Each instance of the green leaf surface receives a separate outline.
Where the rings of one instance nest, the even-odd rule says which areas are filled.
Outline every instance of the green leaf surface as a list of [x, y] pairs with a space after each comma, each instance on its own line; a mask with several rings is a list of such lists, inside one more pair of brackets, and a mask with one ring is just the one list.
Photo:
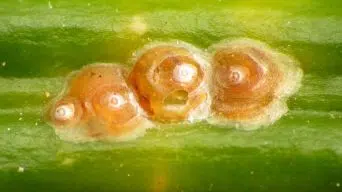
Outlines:
[[[0, 191], [279, 191], [340, 191], [342, 187], [342, 122], [342, 2], [335, 0], [318, 1], [310, 0], [286, 1], [249, 1], [163, 0], [112, 1], [102, 0], [91, 1], [75, 0], [1, 0], [0, 8]], [[299, 60], [304, 71], [304, 77], [300, 91], [288, 101], [290, 112], [272, 126], [251, 132], [220, 128], [204, 123], [189, 125], [167, 125], [159, 129], [149, 130], [146, 136], [133, 141], [122, 143], [97, 142], [78, 144], [61, 141], [54, 132], [41, 118], [45, 106], [63, 87], [66, 77], [70, 72], [92, 62], [111, 62], [131, 66], [132, 53], [150, 41], [167, 41], [176, 39], [188, 42], [203, 49], [224, 38], [248, 37], [266, 42], [274, 48], [291, 55]]]

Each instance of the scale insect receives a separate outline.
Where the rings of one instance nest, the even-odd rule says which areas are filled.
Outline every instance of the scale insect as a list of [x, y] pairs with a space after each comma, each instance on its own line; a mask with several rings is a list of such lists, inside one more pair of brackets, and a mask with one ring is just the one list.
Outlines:
[[85, 67], [75, 73], [70, 77], [65, 90], [60, 99], [52, 103], [49, 111], [49, 119], [51, 123], [61, 135], [65, 135], [73, 133], [75, 137], [86, 138], [106, 138], [119, 140], [124, 139], [134, 138], [141, 134], [148, 128], [154, 125], [144, 117], [144, 113], [137, 102], [133, 92], [127, 84], [126, 80], [127, 76], [127, 70], [118, 65], [112, 64], [94, 64]]
[[303, 74], [298, 61], [291, 57], [274, 49], [263, 43], [255, 40], [247, 39], [239, 39], [230, 41], [226, 40], [212, 46], [210, 49], [212, 51], [211, 62], [213, 68], [211, 88], [211, 94], [213, 99], [211, 108], [213, 117], [209, 119], [209, 123], [227, 125], [231, 124], [243, 129], [255, 129], [261, 126], [272, 124], [288, 111], [286, 103], [287, 98], [295, 93], [299, 88]]
[[178, 41], [174, 43], [152, 43], [145, 46], [134, 54], [132, 71], [115, 64], [95, 64], [84, 67], [70, 76], [65, 89], [51, 104], [48, 111], [48, 120], [59, 135], [67, 140], [77, 140], [74, 138], [87, 138], [84, 140], [94, 140], [105, 138], [117, 140], [125, 140], [142, 136], [147, 128], [155, 127], [157, 123], [189, 123], [206, 120], [211, 124], [222, 125], [226, 127], [234, 127], [246, 130], [251, 130], [272, 124], [284, 115], [288, 111], [286, 100], [299, 89], [303, 73], [299, 66], [299, 62], [290, 56], [273, 49], [265, 43], [250, 39], [237, 39], [233, 40], [225, 40], [210, 47], [208, 52], [202, 51], [187, 43]]
[[209, 115], [210, 101], [210, 97], [208, 85], [210, 70], [210, 66], [207, 60], [205, 53], [194, 47], [188, 44], [179, 41], [176, 43], [157, 43], [146, 45], [137, 55], [134, 61], [134, 66], [132, 71], [129, 76], [129, 81], [137, 94], [139, 102], [153, 120], [163, 122], [191, 122], [205, 119]]

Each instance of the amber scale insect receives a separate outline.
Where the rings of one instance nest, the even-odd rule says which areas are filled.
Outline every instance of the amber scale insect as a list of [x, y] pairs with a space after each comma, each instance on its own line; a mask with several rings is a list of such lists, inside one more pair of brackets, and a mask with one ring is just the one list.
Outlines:
[[48, 113], [48, 118], [55, 127], [58, 132], [63, 135], [78, 132], [72, 137], [88, 138], [105, 137], [110, 136], [117, 139], [135, 137], [139, 133], [152, 126], [150, 121], [143, 117], [144, 113], [136, 101], [134, 94], [126, 82], [127, 76], [127, 70], [118, 65], [110, 64], [94, 64], [85, 67], [71, 76], [67, 84], [66, 89], [62, 95], [56, 101], [52, 103]]
[[130, 74], [129, 81], [134, 88], [138, 96], [141, 105], [153, 120], [165, 122], [194, 121], [204, 119], [209, 115], [210, 97], [208, 92], [209, 64], [206, 59], [204, 53], [190, 45], [183, 42], [175, 43], [157, 43], [145, 46], [135, 59], [133, 70]]
[[246, 129], [255, 129], [263, 125], [268, 125], [274, 122], [287, 112], [286, 99], [298, 90], [303, 73], [299, 66], [299, 62], [289, 56], [279, 52], [265, 44], [256, 40], [246, 39], [240, 39], [229, 41], [226, 40], [211, 47], [212, 55], [211, 61], [213, 68], [211, 88], [212, 90], [212, 113], [213, 117], [209, 121], [215, 124], [224, 124], [222, 125], [232, 124], [239, 128]]
[[135, 54], [133, 61], [133, 68], [130, 72], [121, 66], [113, 64], [92, 64], [71, 75], [63, 93], [53, 101], [49, 108], [47, 115], [50, 123], [61, 137], [70, 140], [75, 140], [79, 137], [94, 140], [101, 138], [113, 138], [117, 140], [125, 140], [142, 135], [146, 129], [153, 127], [157, 123], [184, 123], [205, 120], [212, 124], [224, 125], [226, 127], [234, 126], [246, 130], [250, 130], [272, 124], [287, 112], [286, 100], [299, 89], [303, 73], [299, 66], [299, 62], [290, 56], [280, 52], [259, 41], [248, 39], [239, 39], [235, 40], [225, 40], [210, 47], [208, 52], [202, 51], [187, 43], [178, 41], [169, 43], [156, 43], [148, 44]]

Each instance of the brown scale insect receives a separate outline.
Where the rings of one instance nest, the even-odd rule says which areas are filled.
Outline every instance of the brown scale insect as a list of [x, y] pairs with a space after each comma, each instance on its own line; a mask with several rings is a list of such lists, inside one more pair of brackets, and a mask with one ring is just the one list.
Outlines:
[[139, 136], [154, 125], [145, 116], [160, 122], [174, 122], [202, 120], [208, 118], [209, 123], [227, 125], [233, 124], [246, 130], [256, 129], [263, 125], [270, 125], [287, 112], [286, 100], [299, 89], [303, 73], [297, 61], [289, 56], [275, 50], [261, 42], [249, 39], [238, 39], [219, 43], [212, 46], [211, 67], [207, 61], [207, 54], [184, 42], [151, 44], [143, 48], [134, 62], [134, 66], [130, 74], [120, 66], [112, 64], [96, 64], [90, 65], [71, 75], [63, 92], [50, 104], [46, 114], [48, 121], [55, 129], [62, 139], [75, 141], [79, 138], [84, 139], [113, 138], [117, 140], [125, 140]]
[[72, 129], [76, 127], [80, 127], [86, 132], [87, 136], [94, 137], [102, 137], [111, 136], [118, 137], [130, 135], [135, 133], [137, 129], [144, 129], [147, 125], [152, 126], [148, 122], [142, 115], [142, 111], [139, 106], [132, 91], [128, 86], [126, 82], [127, 73], [125, 69], [116, 65], [106, 64], [97, 64], [85, 67], [80, 71], [72, 76], [69, 81], [66, 90], [61, 99], [54, 103], [49, 111], [49, 118], [52, 124], [58, 129]]
[[[198, 51], [186, 44], [180, 43], [176, 44], [159, 44], [147, 47], [136, 60], [134, 67], [129, 76], [129, 80], [138, 96], [141, 106], [147, 111], [151, 118], [157, 121], [168, 122], [174, 122], [187, 120], [189, 121], [201, 119], [206, 117], [209, 109], [208, 105], [209, 97], [207, 86], [207, 79], [208, 65]], [[196, 115], [197, 111], [202, 111], [202, 115]]]
[[231, 123], [237, 123], [240, 125], [258, 124], [263, 125], [269, 124], [280, 118], [287, 110], [285, 101], [287, 97], [293, 94], [299, 87], [302, 74], [297, 62], [288, 56], [271, 49], [266, 45], [257, 41], [245, 39], [228, 42], [226, 41], [213, 46], [214, 52], [212, 58], [213, 71], [212, 78], [212, 110], [214, 116], [223, 118]]

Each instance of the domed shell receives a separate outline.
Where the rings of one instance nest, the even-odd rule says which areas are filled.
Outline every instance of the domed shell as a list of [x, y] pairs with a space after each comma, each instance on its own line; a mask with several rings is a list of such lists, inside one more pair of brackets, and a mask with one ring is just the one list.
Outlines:
[[56, 126], [56, 128], [70, 128], [78, 124], [82, 121], [84, 110], [82, 107], [81, 102], [76, 98], [67, 96], [62, 98], [58, 100], [52, 105], [48, 111], [48, 121], [52, 124]]
[[[209, 67], [204, 54], [197, 49], [190, 46], [184, 43], [172, 44], [161, 43], [146, 46], [136, 59], [133, 69], [129, 76], [129, 81], [134, 88], [137, 95], [138, 95], [141, 106], [147, 111], [151, 118], [158, 121], [165, 122], [190, 121], [207, 117], [209, 106], [209, 99], [207, 83], [208, 79], [208, 74]], [[203, 113], [202, 115], [194, 115], [199, 109], [201, 105]]]
[[302, 76], [302, 72], [297, 61], [289, 56], [279, 52], [271, 48], [267, 45], [258, 41], [247, 39], [238, 39], [240, 40], [224, 41], [213, 46], [210, 50], [213, 50], [212, 59], [213, 70], [212, 79], [212, 110], [215, 118], [211, 122], [222, 124], [230, 123], [239, 125], [245, 129], [253, 129], [262, 125], [267, 125], [272, 123], [283, 115], [287, 111], [286, 98], [296, 92], [299, 88]]
[[79, 105], [83, 107], [83, 124], [77, 124], [73, 127], [82, 128], [88, 137], [121, 139], [124, 138], [130, 138], [135, 137], [138, 132], [142, 133], [153, 124], [143, 117], [143, 112], [136, 100], [133, 92], [128, 86], [126, 81], [127, 75], [127, 70], [118, 65], [110, 64], [93, 64], [85, 67], [79, 71], [72, 74], [69, 79], [65, 93], [64, 92], [65, 97], [75, 98], [79, 101]]

